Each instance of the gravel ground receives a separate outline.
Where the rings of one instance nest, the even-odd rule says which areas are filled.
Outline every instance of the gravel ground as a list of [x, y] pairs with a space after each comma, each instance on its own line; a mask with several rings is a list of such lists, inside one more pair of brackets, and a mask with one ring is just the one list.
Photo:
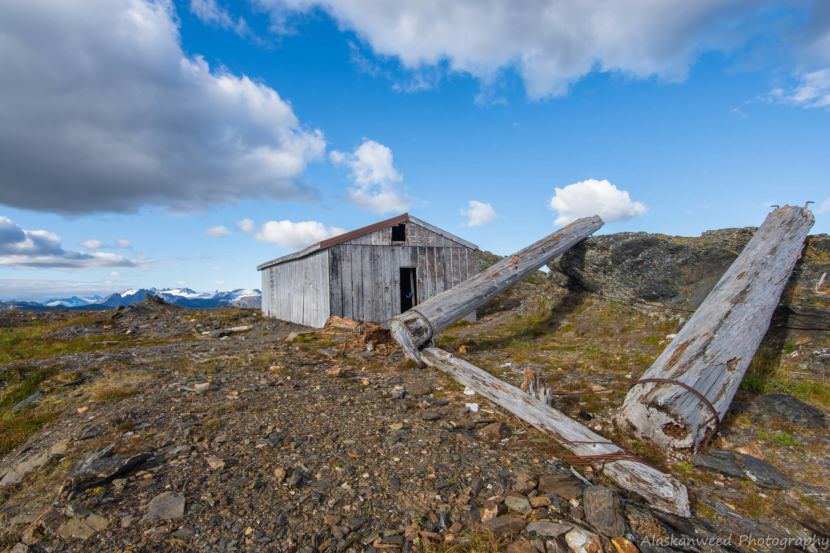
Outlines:
[[[4, 409], [8, 421], [21, 421], [51, 414], [51, 418], [0, 461], [0, 546], [10, 551], [470, 551], [625, 553], [668, 550], [707, 551], [760, 548], [737, 543], [737, 534], [748, 530], [765, 535], [806, 537], [827, 531], [822, 515], [776, 523], [749, 514], [733, 502], [700, 500], [700, 492], [716, 486], [741, 495], [760, 493], [751, 482], [697, 467], [678, 475], [688, 481], [697, 505], [707, 505], [705, 515], [684, 521], [658, 512], [602, 482], [585, 466], [578, 473], [557, 459], [558, 449], [551, 440], [435, 372], [410, 366], [380, 332], [361, 333], [333, 328], [317, 332], [259, 317], [255, 312], [235, 309], [189, 311], [149, 302], [133, 309], [76, 316], [62, 313], [3, 315], [2, 329], [47, 324], [49, 338], [68, 345], [100, 335], [108, 338], [95, 347], [14, 361], [0, 367], [7, 396], [26, 374], [49, 374], [37, 384], [42, 394], [14, 414]], [[451, 330], [450, 341], [493, 333], [500, 324], [532, 314], [535, 294], [548, 289], [520, 286], [518, 303], [505, 296], [479, 323]], [[592, 407], [602, 391], [587, 389], [585, 398], [572, 398], [563, 407], [577, 417], [582, 410], [604, 428], [603, 415]], [[690, 545], [690, 539], [723, 536], [726, 531], [737, 532], [731, 546]], [[498, 354], [472, 343], [468, 357], [486, 367]], [[534, 365], [534, 358], [514, 358], [498, 362]], [[498, 352], [517, 353], [500, 343]], [[767, 491], [779, 499], [788, 491]]]

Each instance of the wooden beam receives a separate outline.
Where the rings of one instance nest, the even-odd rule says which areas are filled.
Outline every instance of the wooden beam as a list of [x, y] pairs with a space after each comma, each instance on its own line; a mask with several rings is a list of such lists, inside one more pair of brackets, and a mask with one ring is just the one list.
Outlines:
[[471, 388], [484, 397], [515, 415], [538, 429], [551, 435], [573, 454], [590, 460], [591, 456], [605, 456], [608, 460], [596, 463], [597, 468], [619, 486], [644, 498], [652, 507], [684, 517], [691, 516], [687, 490], [684, 485], [671, 476], [663, 473], [633, 458], [613, 460], [614, 456], [624, 456], [625, 452], [619, 447], [562, 413], [481, 369], [438, 348], [428, 347], [421, 352], [422, 361], [429, 366], [447, 373], [460, 383]]
[[432, 297], [390, 320], [389, 327], [392, 335], [401, 346], [408, 357], [421, 364], [419, 350], [431, 342], [434, 334], [466, 316], [485, 304], [502, 291], [518, 282], [527, 275], [541, 267], [602, 227], [603, 222], [599, 215], [580, 219], [510, 256], [503, 259], [492, 266], [449, 289]]
[[619, 425], [660, 446], [678, 449], [697, 450], [713, 435], [728, 409], [743, 377], [768, 328], [774, 311], [789, 277], [801, 253], [803, 243], [815, 219], [809, 210], [800, 207], [786, 206], [772, 211], [744, 249], [669, 345], [628, 394], [618, 418]]

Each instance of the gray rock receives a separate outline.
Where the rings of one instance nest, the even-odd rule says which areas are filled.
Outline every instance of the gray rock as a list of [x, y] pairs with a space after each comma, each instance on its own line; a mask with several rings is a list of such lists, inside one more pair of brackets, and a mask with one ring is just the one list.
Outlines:
[[558, 473], [550, 473], [539, 476], [538, 489], [540, 493], [548, 495], [556, 495], [569, 500], [581, 497], [583, 485], [575, 478], [568, 474]]
[[307, 475], [299, 468], [294, 468], [288, 478], [287, 485], [292, 488], [299, 488], [304, 484], [307, 479]]
[[478, 430], [477, 435], [481, 438], [489, 440], [499, 440], [510, 436], [512, 432], [511, 428], [506, 423], [500, 422], [494, 422], [487, 425]]
[[71, 489], [77, 491], [103, 484], [113, 479], [133, 472], [153, 458], [153, 453], [145, 452], [134, 455], [113, 455], [114, 443], [106, 447], [89, 452], [78, 462], [70, 474], [71, 480]]
[[739, 454], [739, 462], [743, 467], [746, 477], [762, 487], [772, 489], [789, 489], [792, 485], [792, 481], [778, 469], [769, 463], [760, 459], [747, 455]]
[[505, 504], [510, 511], [526, 515], [533, 511], [529, 501], [525, 496], [512, 495], [508, 495], [504, 501]]
[[571, 553], [603, 553], [602, 543], [598, 535], [579, 527], [575, 527], [564, 536]]
[[28, 397], [16, 404], [12, 409], [12, 413], [16, 413], [28, 406], [36, 402], [43, 394], [42, 390], [38, 390]]
[[182, 518], [184, 516], [185, 504], [185, 498], [183, 494], [174, 492], [163, 492], [152, 499], [148, 505], [146, 513], [142, 520], [145, 522], [150, 522], [160, 520], [173, 520]]
[[768, 421], [776, 419], [800, 427], [814, 429], [822, 429], [827, 428], [827, 421], [823, 412], [808, 404], [794, 397], [784, 394], [769, 394], [754, 399], [750, 408], [750, 413], [755, 421]]
[[501, 538], [520, 533], [525, 527], [525, 521], [523, 517], [512, 515], [502, 515], [485, 522], [484, 527], [493, 533], [496, 538]]
[[732, 477], [740, 478], [744, 477], [744, 472], [742, 467], [738, 464], [736, 454], [733, 452], [713, 449], [706, 453], [701, 453], [695, 454], [692, 458], [692, 463], [696, 466], [713, 470]]
[[65, 454], [69, 444], [68, 440], [61, 440], [53, 445], [48, 449], [44, 451], [29, 454], [11, 467], [0, 479], [0, 488], [6, 487], [19, 484], [27, 474], [45, 465], [55, 458], [61, 457]]
[[171, 534], [172, 537], [183, 541], [187, 541], [191, 540], [194, 536], [194, 532], [188, 528], [182, 527], [177, 530]]
[[621, 536], [625, 533], [625, 524], [618, 495], [610, 489], [602, 486], [592, 486], [584, 489], [583, 494], [583, 507], [586, 521], [601, 533], [610, 537]]
[[792, 481], [778, 469], [765, 461], [751, 456], [736, 452], [724, 450], [712, 450], [707, 454], [697, 454], [693, 456], [692, 461], [695, 465], [717, 471], [730, 476], [750, 479], [761, 487], [773, 489], [789, 489], [792, 485]]
[[74, 516], [65, 521], [57, 530], [58, 535], [65, 540], [69, 540], [76, 539], [85, 540], [89, 538], [97, 532], [106, 529], [109, 525], [109, 521], [105, 518], [94, 513], [84, 517], [78, 516]]
[[[696, 309], [754, 234], [755, 228], [710, 230], [697, 237], [670, 236], [645, 233], [620, 233], [590, 237], [569, 250], [550, 266], [552, 273], [563, 273], [574, 284], [589, 291], [624, 300], [655, 302], [691, 311]], [[783, 294], [778, 316], [781, 323], [790, 328], [830, 330], [830, 297], [827, 293], [828, 282], [818, 287], [822, 274], [830, 274], [830, 235], [815, 235], [807, 238], [804, 251]]]
[[541, 520], [539, 521], [534, 521], [527, 525], [526, 530], [527, 534], [548, 538], [556, 538], [566, 533], [572, 529], [574, 525], [564, 524], [546, 520]]
[[417, 397], [420, 396], [424, 396], [430, 394], [433, 390], [433, 384], [427, 381], [423, 380], [417, 380], [419, 381], [411, 382], [406, 384], [405, 389], [408, 395]]

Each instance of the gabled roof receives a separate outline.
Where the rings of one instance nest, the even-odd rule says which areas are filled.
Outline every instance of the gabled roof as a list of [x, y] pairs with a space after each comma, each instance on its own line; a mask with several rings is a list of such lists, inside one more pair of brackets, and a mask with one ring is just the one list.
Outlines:
[[478, 246], [435, 226], [405, 213], [400, 215], [332, 237], [293, 253], [269, 261], [258, 266], [257, 270], [261, 270], [290, 261], [300, 259], [315, 253], [366, 235], [379, 230], [407, 222], [412, 222], [440, 235], [463, 246], [477, 250]]

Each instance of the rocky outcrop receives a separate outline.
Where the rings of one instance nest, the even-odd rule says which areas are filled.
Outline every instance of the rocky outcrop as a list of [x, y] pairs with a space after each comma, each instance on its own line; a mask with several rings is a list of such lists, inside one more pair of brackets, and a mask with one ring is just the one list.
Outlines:
[[[566, 275], [572, 284], [607, 297], [629, 301], [643, 301], [665, 305], [679, 310], [694, 311], [707, 295], [753, 235], [755, 227], [709, 231], [695, 238], [644, 233], [620, 233], [591, 237], [564, 254], [550, 266], [555, 276]], [[830, 236], [823, 234], [808, 237], [803, 253], [783, 295], [776, 318], [777, 322], [791, 328], [801, 329], [830, 330]]]

